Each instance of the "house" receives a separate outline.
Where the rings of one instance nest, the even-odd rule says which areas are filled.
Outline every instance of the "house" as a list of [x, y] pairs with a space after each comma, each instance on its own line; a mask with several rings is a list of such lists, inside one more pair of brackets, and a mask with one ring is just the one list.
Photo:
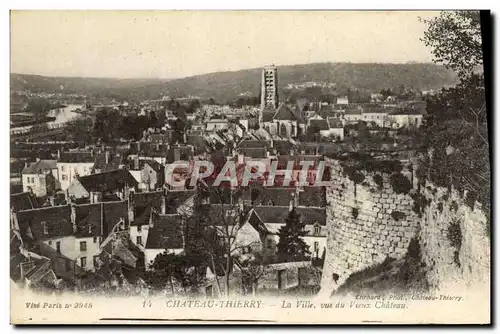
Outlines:
[[182, 216], [177, 214], [168, 214], [164, 215], [158, 214], [153, 214], [152, 220], [152, 224], [149, 228], [144, 248], [145, 260], [145, 264], [146, 268], [153, 262], [157, 255], [166, 251], [170, 253], [178, 254], [184, 251], [184, 235], [183, 231], [184, 225]]
[[381, 108], [380, 107], [376, 108], [367, 108], [367, 109], [363, 111], [362, 115], [361, 120], [366, 122], [368, 125], [373, 124], [379, 127], [385, 127], [387, 122], [387, 118], [388, 112], [385, 108]]
[[121, 201], [117, 202], [104, 202], [92, 204], [74, 205], [75, 225], [75, 247], [77, 251], [80, 267], [86, 270], [92, 270], [99, 266], [99, 255], [101, 252], [101, 247], [106, 238], [114, 231], [118, 229], [122, 231], [128, 229], [128, 205], [127, 201]]
[[123, 167], [123, 158], [121, 154], [112, 154], [108, 151], [102, 153], [96, 154], [94, 164], [91, 173], [94, 174], [115, 170]]
[[344, 138], [344, 129], [342, 120], [332, 117], [328, 117], [327, 120], [329, 128], [327, 136], [337, 138], [337, 140], [343, 140]]
[[94, 166], [95, 158], [92, 152], [82, 151], [75, 152], [67, 152], [61, 153], [59, 158], [57, 162], [57, 166], [59, 179], [61, 190], [66, 191], [77, 176], [83, 176], [90, 175]]
[[318, 135], [321, 137], [328, 137], [329, 133], [330, 133], [329, 128], [330, 130], [327, 120], [323, 119], [322, 118], [318, 116], [319, 118], [309, 120], [309, 125], [307, 131], [308, 135], [311, 137]]
[[146, 160], [141, 171], [141, 182], [145, 187], [147, 191], [152, 190], [159, 189], [163, 187], [165, 183], [165, 175], [164, 166], [154, 160]]
[[348, 108], [345, 110], [344, 117], [346, 121], [346, 123], [352, 123], [359, 122], [362, 118], [363, 109], [359, 107], [354, 107], [356, 108]]
[[58, 176], [57, 160], [37, 160], [37, 161], [26, 165], [22, 172], [22, 178], [23, 192], [33, 192], [37, 196], [44, 196], [52, 193], [60, 187], [58, 180], [57, 182]]
[[423, 115], [419, 110], [405, 109], [407, 110], [396, 111], [389, 114], [388, 119], [390, 127], [395, 128], [418, 128], [422, 125], [423, 119]]
[[349, 103], [348, 96], [340, 96], [342, 97], [337, 97], [336, 104], [339, 105], [348, 105]]
[[[277, 245], [279, 241], [278, 231], [280, 227], [284, 226], [287, 218], [294, 205], [288, 206], [255, 206], [250, 210], [248, 220], [253, 222], [252, 226], [264, 226], [266, 230], [265, 233], [265, 239], [261, 241], [266, 249], [267, 254], [275, 254], [277, 250]], [[327, 229], [326, 228], [326, 209], [313, 207], [295, 207], [296, 212], [300, 215], [301, 221], [305, 224], [305, 228], [307, 235], [303, 237], [304, 241], [309, 247], [312, 256], [317, 257], [321, 255], [326, 246]]]
[[69, 199], [82, 201], [83, 200], [93, 203], [104, 201], [114, 201], [127, 199], [131, 190], [137, 190], [139, 184], [127, 169], [119, 169], [113, 171], [79, 177], [78, 176], [67, 190]]
[[211, 132], [229, 128], [229, 123], [227, 119], [219, 118], [212, 118], [214, 119], [209, 119], [206, 123], [205, 130], [209, 132]]
[[165, 214], [166, 210], [165, 205], [165, 195], [163, 191], [155, 191], [151, 192], [133, 193], [130, 196], [130, 200], [131, 204], [129, 208], [130, 211], [129, 216], [130, 222], [129, 235], [131, 242], [140, 247], [144, 247], [146, 241], [149, 228], [152, 224], [152, 217], [153, 213], [158, 213]]
[[40, 206], [35, 195], [33, 193], [29, 192], [21, 192], [23, 193], [11, 194], [10, 197], [10, 205], [13, 212], [28, 210], [39, 208]]
[[262, 113], [262, 127], [270, 133], [274, 135], [278, 135], [284, 138], [295, 137], [304, 134], [306, 126], [303, 118], [298, 114], [283, 103], [275, 110], [274, 114], [271, 110], [265, 109]]
[[83, 270], [95, 270], [97, 262], [97, 257], [101, 251], [101, 243], [117, 228], [123, 230], [128, 228], [128, 205], [127, 201], [80, 205], [69, 205], [49, 207], [16, 212], [13, 223], [13, 229], [20, 232], [24, 245], [36, 247], [46, 256], [64, 258], [68, 259], [68, 263], [72, 261]]

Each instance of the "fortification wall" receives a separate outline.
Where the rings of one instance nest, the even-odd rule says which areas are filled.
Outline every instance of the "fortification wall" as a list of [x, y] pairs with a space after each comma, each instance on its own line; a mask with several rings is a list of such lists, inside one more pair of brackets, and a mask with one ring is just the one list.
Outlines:
[[454, 190], [450, 190], [427, 183], [426, 187], [421, 187], [420, 193], [424, 200], [425, 207], [421, 208], [420, 230], [417, 237], [421, 246], [422, 259], [427, 265], [427, 279], [432, 290], [456, 291], [473, 290], [489, 295], [490, 275], [490, 238], [489, 221], [481, 209], [481, 205], [474, 201], [469, 201], [465, 192], [461, 194]]
[[[327, 191], [327, 249], [323, 271], [321, 295], [329, 295], [339, 287], [351, 274], [382, 262], [387, 258], [400, 259], [406, 255], [410, 241], [415, 237], [419, 242], [423, 262], [425, 263], [427, 279], [431, 290], [446, 290], [458, 285], [466, 287], [489, 285], [490, 261], [490, 247], [487, 226], [488, 222], [478, 203], [466, 204], [466, 195], [443, 188], [438, 188], [427, 182], [426, 186], [418, 186], [413, 166], [409, 163], [402, 163], [402, 170], [391, 173], [386, 171], [346, 170], [345, 165], [340, 160], [328, 159], [332, 184]], [[402, 175], [409, 180], [409, 185], [401, 186]]]
[[[416, 214], [412, 210], [413, 203], [410, 191], [416, 187], [413, 170], [409, 164], [402, 166], [403, 170], [398, 174], [406, 178], [411, 188], [405, 192], [393, 187], [390, 180], [391, 174], [382, 172], [357, 170], [358, 176], [354, 177], [347, 175], [340, 161], [329, 158], [328, 162], [332, 184], [327, 191], [327, 225], [328, 229], [327, 250], [322, 280], [322, 287], [331, 292], [339, 286], [352, 274], [376, 263], [382, 263], [387, 256], [398, 259], [403, 257], [411, 239], [415, 234], [418, 223]], [[337, 283], [333, 278], [338, 276]]]

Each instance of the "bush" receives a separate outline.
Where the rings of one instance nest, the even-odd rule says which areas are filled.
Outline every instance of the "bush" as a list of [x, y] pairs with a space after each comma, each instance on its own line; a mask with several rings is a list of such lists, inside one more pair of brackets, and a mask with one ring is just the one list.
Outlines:
[[455, 220], [448, 226], [447, 235], [447, 237], [450, 242], [451, 247], [455, 248], [454, 255], [454, 261], [457, 265], [459, 268], [461, 265], [459, 255], [462, 243], [462, 233], [461, 229], [460, 224], [459, 222]]
[[410, 181], [403, 174], [399, 173], [396, 173], [391, 175], [390, 180], [391, 186], [395, 193], [400, 194], [408, 194], [412, 188], [412, 185]]
[[373, 179], [376, 184], [380, 187], [384, 186], [383, 185], [383, 179], [381, 175], [377, 174], [373, 176]]
[[414, 204], [412, 210], [421, 217], [422, 214], [426, 207], [430, 204], [430, 200], [429, 200], [424, 196], [419, 193], [412, 195], [412, 200], [413, 198]]
[[475, 204], [477, 198], [477, 194], [473, 191], [468, 191], [465, 198], [465, 203], [469, 206], [472, 211], [474, 210]]
[[406, 217], [407, 216], [403, 213], [399, 211], [392, 211], [391, 213], [391, 217], [396, 221], [398, 221]]
[[441, 214], [443, 211], [443, 203], [441, 202], [439, 202], [437, 206], [438, 209]]

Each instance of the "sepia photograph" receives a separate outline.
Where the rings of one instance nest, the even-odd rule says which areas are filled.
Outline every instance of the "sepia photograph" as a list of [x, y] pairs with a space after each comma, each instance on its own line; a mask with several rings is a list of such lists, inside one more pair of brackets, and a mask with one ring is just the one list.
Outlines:
[[491, 95], [491, 13], [487, 11], [325, 11], [11, 10], [10, 15], [10, 324], [491, 324], [491, 316]]

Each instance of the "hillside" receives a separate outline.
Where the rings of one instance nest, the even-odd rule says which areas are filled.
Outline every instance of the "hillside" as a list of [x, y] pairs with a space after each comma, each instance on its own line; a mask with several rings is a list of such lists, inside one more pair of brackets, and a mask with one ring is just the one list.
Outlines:
[[[225, 101], [236, 98], [240, 94], [247, 92], [255, 96], [259, 95], [260, 79], [260, 68], [228, 72], [219, 72], [171, 80], [149, 79], [121, 79], [76, 78], [47, 77], [31, 75], [11, 74], [11, 91], [18, 90], [29, 90], [33, 92], [44, 92], [48, 93], [61, 92], [61, 85], [65, 87], [63, 92], [104, 96], [111, 95], [136, 100], [160, 97], [166, 95], [177, 97], [191, 95], [207, 98], [211, 97], [218, 101]], [[335, 83], [339, 92], [349, 89], [356, 89], [377, 92], [383, 89], [402, 86], [411, 87], [422, 89], [436, 89], [456, 82], [456, 76], [445, 68], [434, 64], [365, 64], [343, 63], [317, 63], [312, 64], [285, 66], [278, 66], [278, 80], [280, 92], [284, 93], [283, 87], [290, 83], [300, 83], [312, 81], [320, 82]]]

